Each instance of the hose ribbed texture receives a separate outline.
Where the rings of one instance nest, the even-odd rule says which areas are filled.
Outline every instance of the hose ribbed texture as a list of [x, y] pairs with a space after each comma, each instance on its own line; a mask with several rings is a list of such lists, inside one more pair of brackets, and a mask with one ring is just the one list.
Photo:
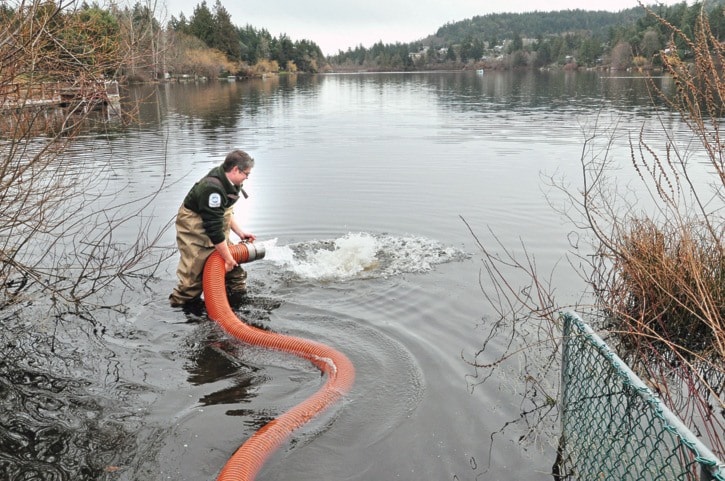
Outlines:
[[[252, 481], [268, 458], [287, 440], [291, 433], [349, 392], [354, 382], [355, 371], [352, 363], [345, 355], [330, 347], [320, 343], [296, 337], [261, 330], [247, 324], [240, 320], [232, 310], [227, 299], [225, 283], [225, 267], [223, 259], [218, 252], [213, 252], [206, 262], [203, 275], [203, 288], [208, 316], [219, 324], [227, 333], [243, 342], [287, 352], [309, 360], [327, 376], [326, 382], [315, 394], [268, 423], [251, 436], [229, 459], [216, 480], [221, 481]], [[249, 261], [249, 251], [244, 244], [230, 246], [231, 254], [237, 262], [242, 263]]]

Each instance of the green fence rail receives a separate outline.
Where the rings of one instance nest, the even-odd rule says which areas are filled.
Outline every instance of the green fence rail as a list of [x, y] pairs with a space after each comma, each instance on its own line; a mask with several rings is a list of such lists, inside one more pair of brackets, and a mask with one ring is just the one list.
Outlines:
[[563, 313], [565, 342], [564, 341], [562, 368], [562, 442], [560, 446], [560, 472], [568, 473], [560, 479], [626, 481], [654, 480], [669, 481], [680, 480], [725, 481], [725, 466], [659, 399], [576, 313]]

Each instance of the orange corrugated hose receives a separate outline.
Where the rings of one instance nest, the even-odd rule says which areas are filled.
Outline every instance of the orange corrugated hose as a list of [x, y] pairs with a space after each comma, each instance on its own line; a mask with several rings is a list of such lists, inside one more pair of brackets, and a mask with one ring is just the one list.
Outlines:
[[[355, 371], [352, 363], [345, 355], [326, 345], [309, 340], [262, 330], [251, 326], [241, 321], [231, 309], [226, 295], [224, 262], [220, 254], [214, 252], [206, 262], [203, 275], [203, 288], [208, 316], [219, 324], [227, 333], [244, 342], [288, 352], [309, 360], [328, 376], [325, 384], [312, 396], [262, 427], [245, 442], [229, 459], [216, 480], [231, 481], [253, 480], [270, 455], [286, 441], [293, 431], [348, 393], [354, 382]], [[229, 246], [235, 260], [240, 263], [247, 262], [250, 258], [249, 250], [245, 244]]]

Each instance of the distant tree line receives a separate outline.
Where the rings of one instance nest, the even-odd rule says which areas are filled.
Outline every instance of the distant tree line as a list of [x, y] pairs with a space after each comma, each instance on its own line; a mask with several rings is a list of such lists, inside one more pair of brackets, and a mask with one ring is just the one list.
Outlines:
[[167, 28], [174, 38], [181, 39], [187, 43], [201, 42], [206, 48], [220, 52], [230, 61], [237, 65], [237, 73], [252, 74], [256, 71], [282, 70], [292, 72], [302, 71], [314, 73], [322, 71], [327, 64], [326, 60], [319, 46], [310, 40], [293, 41], [285, 33], [275, 38], [265, 29], [258, 29], [248, 24], [243, 27], [233, 25], [231, 16], [224, 6], [217, 0], [211, 11], [204, 0], [194, 8], [192, 16], [188, 19], [181, 13], [178, 18], [172, 16]]
[[[715, 38], [725, 39], [725, 0], [689, 5], [684, 1], [671, 6], [656, 5], [613, 12], [575, 10], [548, 12], [490, 14], [444, 25], [432, 36], [409, 43], [385, 44], [381, 41], [369, 47], [359, 46], [326, 58], [317, 44], [310, 40], [293, 40], [285, 34], [275, 37], [264, 28], [258, 29], [248, 24], [242, 27], [234, 24], [229, 13], [219, 0], [210, 8], [205, 0], [198, 4], [188, 19], [182, 13], [165, 23], [159, 21], [153, 0], [142, 0], [129, 7], [121, 8], [113, 2], [108, 8], [82, 3], [72, 10], [64, 11], [64, 18], [74, 18], [78, 27], [64, 29], [62, 36], [76, 50], [67, 52], [89, 65], [98, 64], [111, 55], [120, 57], [113, 71], [103, 72], [106, 77], [132, 81], [154, 80], [167, 76], [200, 76], [212, 78], [231, 75], [242, 77], [260, 76], [281, 71], [318, 73], [334, 70], [393, 70], [402, 71], [427, 69], [498, 68], [604, 67], [615, 69], [637, 68], [646, 69], [662, 66], [661, 52], [675, 48], [682, 59], [690, 55], [681, 40], [667, 31], [664, 25], [671, 25], [688, 35], [694, 31], [696, 20], [704, 13]], [[15, 16], [23, 15], [4, 1], [0, 7], [5, 26], [11, 25]], [[58, 0], [38, 1], [38, 12], [55, 8]], [[91, 50], [83, 46], [96, 43], [100, 44]], [[666, 20], [661, 22], [652, 13]]]
[[[655, 5], [646, 8], [638, 7], [615, 12], [573, 10], [546, 12], [490, 14], [443, 25], [434, 35], [409, 43], [384, 44], [380, 42], [367, 49], [361, 45], [327, 58], [334, 69], [405, 70], [460, 68], [468, 66], [501, 68], [600, 67], [615, 69], [639, 68], [644, 69], [662, 66], [660, 53], [668, 49], [676, 49], [683, 59], [690, 55], [680, 37], [673, 37], [666, 25], [673, 26], [688, 35], [693, 33], [697, 19], [704, 13], [714, 35], [720, 40], [725, 39], [725, 0], [715, 0], [705, 4], [698, 2], [688, 6], [685, 1], [671, 6]], [[652, 13], [666, 20], [661, 22]]]
[[[52, 19], [53, 23], [64, 22], [69, 25], [58, 35], [71, 48], [65, 53], [89, 66], [102, 64], [114, 66], [112, 70], [101, 72], [105, 77], [131, 81], [155, 80], [167, 75], [203, 76], [213, 78], [230, 75], [249, 76], [282, 71], [320, 72], [328, 65], [318, 45], [308, 40], [294, 41], [285, 35], [274, 37], [265, 29], [258, 30], [251, 26], [239, 27], [233, 24], [229, 13], [218, 0], [211, 10], [203, 0], [195, 9], [189, 20], [182, 15], [164, 24], [157, 18], [156, 3], [151, 0], [143, 0], [122, 8], [115, 2], [106, 7], [82, 2], [71, 4], [58, 0], [34, 0], [30, 5], [34, 16], [44, 15], [47, 11], [58, 12]], [[0, 28], [11, 35], [14, 24], [23, 21], [29, 10], [25, 3], [1, 2], [0, 7]], [[37, 69], [51, 77], [59, 72]], [[106, 62], [109, 56], [118, 57], [120, 62]]]

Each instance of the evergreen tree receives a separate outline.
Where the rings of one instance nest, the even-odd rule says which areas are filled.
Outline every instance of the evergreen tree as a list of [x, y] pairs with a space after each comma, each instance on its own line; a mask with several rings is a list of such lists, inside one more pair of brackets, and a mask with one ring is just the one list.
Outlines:
[[450, 61], [455, 61], [456, 59], [456, 53], [452, 45], [447, 50], [446, 55], [446, 59]]
[[459, 53], [461, 61], [465, 63], [470, 60], [474, 60], [478, 58], [473, 54], [473, 38], [469, 35], [462, 43], [460, 47]]
[[190, 33], [188, 31], [189, 28], [187, 20], [183, 12], [181, 12], [178, 19], [172, 15], [167, 25], [170, 30], [177, 32], [181, 32], [186, 34]]
[[543, 67], [548, 65], [552, 63], [553, 59], [551, 51], [551, 46], [550, 42], [545, 42], [540, 38], [535, 47], [536, 56], [535, 63], [535, 67]]
[[523, 40], [520, 34], [518, 33], [514, 33], [512, 41], [509, 47], [509, 53], [512, 53], [523, 50]]
[[582, 38], [582, 41], [578, 51], [577, 60], [580, 64], [587, 66], [592, 66], [596, 64], [597, 60], [601, 55], [601, 44], [598, 40], [591, 37]]
[[257, 48], [260, 42], [259, 35], [255, 29], [250, 25], [246, 25], [244, 28], [238, 29], [238, 36], [240, 47], [240, 59], [249, 64], [254, 64], [258, 61]]
[[231, 22], [231, 16], [219, 0], [216, 0], [214, 8], [214, 20], [213, 41], [210, 47], [215, 48], [226, 54], [229, 59], [236, 60], [241, 60], [241, 47], [238, 30]]
[[295, 48], [294, 44], [286, 34], [282, 34], [276, 43], [276, 47], [273, 51], [273, 58], [278, 61], [279, 65], [284, 68], [289, 61], [294, 61], [296, 56]]
[[709, 16], [709, 21], [711, 30], [713, 34], [718, 40], [722, 42], [725, 38], [725, 8], [714, 8], [711, 12]]
[[215, 22], [213, 14], [209, 9], [206, 3], [206, 0], [203, 0], [202, 3], [197, 5], [194, 9], [193, 15], [189, 21], [189, 29], [188, 33], [198, 38], [211, 48], [214, 44], [215, 36]]

